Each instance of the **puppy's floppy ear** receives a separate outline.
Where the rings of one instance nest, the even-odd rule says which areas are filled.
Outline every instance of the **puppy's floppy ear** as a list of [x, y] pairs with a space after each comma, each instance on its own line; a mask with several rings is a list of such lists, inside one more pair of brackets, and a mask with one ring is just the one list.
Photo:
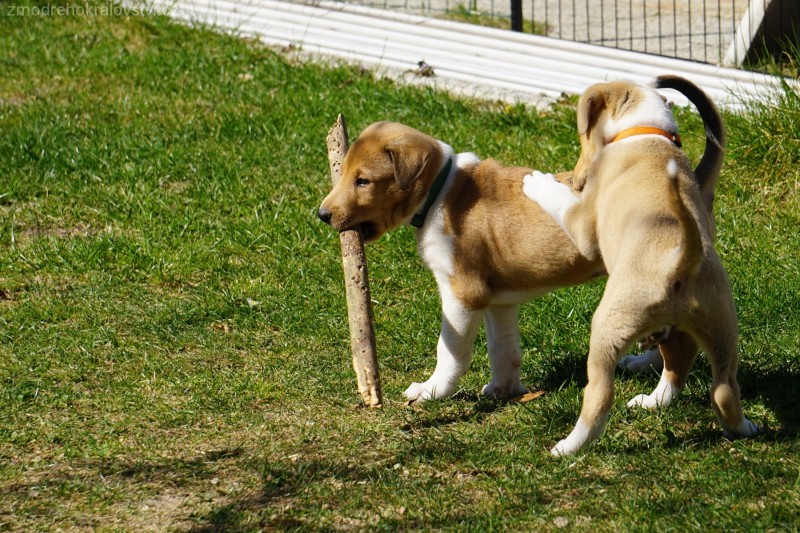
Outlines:
[[417, 145], [410, 143], [404, 143], [396, 142], [387, 145], [385, 149], [389, 156], [394, 168], [395, 178], [401, 189], [406, 189], [421, 175], [429, 160], [430, 153], [426, 150], [419, 150]]
[[[596, 140], [592, 139], [592, 133], [597, 124], [602, 112], [607, 106], [607, 91], [601, 87], [593, 86], [586, 90], [579, 100], [577, 114], [577, 123], [581, 146], [580, 156], [573, 173], [572, 185], [574, 190], [582, 191], [588, 178], [588, 168], [598, 148]], [[600, 139], [601, 144], [605, 141]]]
[[597, 88], [589, 88], [581, 97], [579, 101], [577, 113], [577, 121], [578, 131], [580, 135], [589, 135], [591, 131], [595, 126], [600, 114], [607, 105], [606, 98], [606, 94]]

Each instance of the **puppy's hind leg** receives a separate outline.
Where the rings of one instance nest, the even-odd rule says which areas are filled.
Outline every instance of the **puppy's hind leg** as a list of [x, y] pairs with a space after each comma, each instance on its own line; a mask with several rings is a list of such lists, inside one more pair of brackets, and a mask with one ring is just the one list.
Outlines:
[[697, 344], [689, 333], [679, 330], [673, 329], [668, 338], [664, 339], [659, 346], [659, 359], [663, 358], [663, 370], [660, 381], [654, 391], [650, 395], [640, 394], [628, 402], [629, 407], [637, 406], [647, 408], [653, 408], [668, 405], [684, 386], [694, 362], [698, 351]]
[[[572, 455], [587, 446], [602, 434], [613, 403], [614, 391], [614, 375], [617, 362], [622, 355], [642, 333], [645, 328], [631, 315], [624, 313], [624, 302], [628, 300], [628, 295], [613, 290], [614, 280], [610, 279], [605, 294], [592, 319], [592, 327], [587, 367], [588, 383], [585, 389], [581, 413], [575, 427], [567, 437], [559, 442], [550, 452], [554, 455]], [[616, 292], [617, 296], [609, 297]]]
[[730, 439], [741, 437], [750, 437], [756, 435], [760, 430], [759, 426], [744, 416], [741, 405], [740, 391], [736, 376], [738, 368], [738, 335], [736, 326], [734, 322], [728, 324], [733, 327], [720, 328], [715, 331], [709, 330], [699, 337], [701, 346], [708, 356], [711, 364], [712, 370], [711, 400], [716, 415], [726, 437]]
[[522, 358], [518, 320], [519, 306], [514, 305], [508, 306], [490, 306], [487, 310], [485, 318], [488, 351], [491, 367], [492, 377], [491, 382], [483, 388], [483, 394], [500, 398], [511, 398], [519, 396], [527, 392], [527, 388], [522, 383], [520, 379], [520, 370]]

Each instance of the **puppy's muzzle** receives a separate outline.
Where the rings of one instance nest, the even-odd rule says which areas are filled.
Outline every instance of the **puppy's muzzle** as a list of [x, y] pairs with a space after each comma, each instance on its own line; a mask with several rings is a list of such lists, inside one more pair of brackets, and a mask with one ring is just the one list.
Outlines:
[[320, 208], [317, 214], [318, 218], [327, 224], [331, 225], [331, 221], [333, 214], [330, 210], [324, 208]]

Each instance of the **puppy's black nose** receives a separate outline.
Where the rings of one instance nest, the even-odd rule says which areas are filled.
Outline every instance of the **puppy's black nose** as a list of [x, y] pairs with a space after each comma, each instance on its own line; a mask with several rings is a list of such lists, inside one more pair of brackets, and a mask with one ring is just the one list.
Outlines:
[[319, 218], [319, 219], [328, 224], [330, 224], [332, 216], [332, 212], [324, 208], [320, 208], [317, 213]]

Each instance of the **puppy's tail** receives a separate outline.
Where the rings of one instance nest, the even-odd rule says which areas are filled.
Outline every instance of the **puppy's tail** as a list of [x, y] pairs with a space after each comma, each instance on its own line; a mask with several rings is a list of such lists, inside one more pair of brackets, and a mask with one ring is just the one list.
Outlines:
[[726, 140], [724, 126], [718, 110], [706, 93], [693, 83], [681, 77], [673, 75], [664, 75], [658, 77], [655, 82], [655, 88], [667, 88], [676, 90], [684, 95], [697, 109], [703, 121], [704, 125], [706, 138], [705, 149], [700, 161], [695, 170], [695, 176], [703, 197], [706, 207], [712, 212], [715, 189], [722, 165]]
[[670, 181], [669, 192], [669, 199], [673, 211], [677, 216], [683, 238], [681, 244], [675, 271], [675, 279], [673, 286], [674, 291], [679, 293], [682, 284], [681, 280], [685, 281], [696, 276], [703, 257], [703, 242], [698, 223], [686, 206], [680, 195], [679, 167], [675, 159], [670, 159], [667, 164], [667, 174]]

